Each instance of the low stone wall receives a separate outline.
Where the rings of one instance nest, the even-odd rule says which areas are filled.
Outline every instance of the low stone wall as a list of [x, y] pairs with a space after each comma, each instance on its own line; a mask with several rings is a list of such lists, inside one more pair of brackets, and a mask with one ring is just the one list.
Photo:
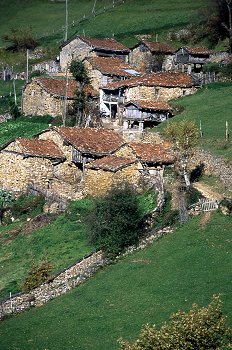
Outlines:
[[[0, 307], [0, 320], [3, 320], [7, 316], [23, 312], [33, 307], [38, 307], [43, 305], [49, 301], [67, 292], [85, 281], [92, 276], [102, 267], [108, 264], [108, 260], [104, 258], [102, 252], [98, 251], [90, 254], [89, 256], [85, 257], [59, 274], [49, 282], [43, 284], [29, 293], [25, 294], [18, 294], [18, 295], [1, 302]], [[165, 235], [172, 233], [173, 229], [170, 227], [166, 227], [161, 229], [150, 232], [145, 238], [140, 241], [139, 245], [129, 247], [123, 256], [127, 255], [134, 251], [142, 249], [156, 240]], [[115, 259], [120, 259], [121, 255]]]
[[213, 155], [212, 156], [209, 152], [199, 149], [197, 149], [192, 157], [190, 161], [190, 168], [194, 168], [199, 165], [203, 165], [203, 172], [207, 175], [212, 175], [218, 177], [224, 184], [226, 188], [230, 191], [232, 191], [232, 162], [226, 160], [221, 157], [217, 157]]
[[95, 252], [84, 258], [80, 261], [55, 277], [55, 278], [48, 282], [43, 284], [29, 293], [25, 294], [21, 294], [13, 297], [1, 303], [0, 308], [0, 319], [3, 319], [5, 316], [13, 314], [22, 312], [33, 307], [37, 307], [42, 305], [54, 298], [65, 293], [83, 282], [94, 274], [98, 270], [108, 262], [103, 258], [101, 250], [100, 252]]

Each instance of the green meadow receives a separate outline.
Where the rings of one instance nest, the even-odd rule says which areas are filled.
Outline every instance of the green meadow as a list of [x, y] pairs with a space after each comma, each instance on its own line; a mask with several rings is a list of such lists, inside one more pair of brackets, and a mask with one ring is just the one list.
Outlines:
[[[231, 160], [232, 160], [232, 145], [231, 141], [227, 144], [225, 139], [226, 129], [226, 121], [228, 122], [229, 126], [230, 135], [232, 135], [232, 123], [231, 119], [232, 101], [232, 83], [217, 83], [213, 84], [210, 84], [198, 90], [197, 93], [179, 99], [171, 102], [175, 106], [180, 106], [184, 107], [184, 111], [174, 117], [167, 122], [177, 122], [184, 119], [196, 121], [196, 126], [200, 129], [200, 124], [201, 124], [203, 136], [199, 141], [199, 145], [205, 149], [210, 151], [217, 155], [221, 155]], [[163, 132], [167, 124], [163, 123], [158, 126], [157, 130]]]
[[118, 348], [117, 339], [121, 337], [131, 340], [136, 339], [143, 324], [149, 323], [158, 325], [168, 318], [169, 314], [180, 309], [188, 310], [194, 301], [202, 306], [208, 304], [213, 294], [220, 294], [223, 302], [223, 311], [228, 318], [228, 324], [232, 324], [231, 275], [231, 257], [232, 253], [231, 244], [232, 233], [231, 226], [231, 218], [216, 212], [211, 217], [199, 216], [192, 219], [185, 225], [181, 226], [173, 233], [161, 238], [145, 249], [131, 254], [114, 264], [103, 269], [83, 285], [43, 306], [5, 320], [0, 325], [0, 338], [1, 350], [27, 350], [31, 349], [64, 350], [70, 349], [87, 350], [113, 350]]

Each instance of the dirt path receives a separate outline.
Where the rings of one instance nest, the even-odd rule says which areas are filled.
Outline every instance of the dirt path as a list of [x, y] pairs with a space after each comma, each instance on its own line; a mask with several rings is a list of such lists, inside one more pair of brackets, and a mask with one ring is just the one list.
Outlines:
[[193, 184], [193, 187], [199, 191], [202, 195], [208, 199], [215, 200], [219, 200], [223, 199], [223, 195], [215, 191], [209, 186], [201, 182], [197, 182]]

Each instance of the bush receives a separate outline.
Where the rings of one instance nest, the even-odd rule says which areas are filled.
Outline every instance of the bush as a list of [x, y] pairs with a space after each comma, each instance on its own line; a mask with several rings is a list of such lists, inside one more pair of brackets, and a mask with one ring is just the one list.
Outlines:
[[24, 292], [28, 292], [35, 288], [39, 286], [43, 283], [47, 281], [50, 275], [52, 270], [52, 266], [47, 262], [49, 261], [45, 261], [37, 265], [34, 262], [29, 272], [21, 286], [22, 291]]
[[30, 194], [22, 194], [21, 196], [16, 199], [11, 208], [11, 212], [13, 217], [15, 218], [19, 218], [25, 216], [35, 216], [43, 212], [43, 207], [45, 203], [45, 198], [41, 195], [37, 195], [37, 196]]
[[180, 311], [172, 315], [171, 315], [169, 324], [165, 322], [158, 330], [154, 324], [154, 326], [146, 325], [142, 330], [139, 339], [134, 343], [130, 345], [129, 343], [121, 340], [121, 350], [168, 350], [172, 349], [185, 350], [211, 350], [215, 349], [219, 350], [232, 348], [229, 337], [230, 328], [229, 330], [225, 325], [225, 319], [222, 314], [221, 304], [219, 297], [214, 296], [212, 302], [206, 307], [201, 308], [194, 303], [189, 312]]
[[95, 199], [95, 207], [87, 217], [88, 235], [89, 242], [99, 249], [103, 249], [106, 255], [114, 257], [125, 250], [125, 248], [131, 245], [137, 244], [142, 233], [142, 226], [143, 212], [138, 202], [138, 197], [134, 189], [129, 184], [125, 184], [118, 187], [113, 187], [105, 197]]

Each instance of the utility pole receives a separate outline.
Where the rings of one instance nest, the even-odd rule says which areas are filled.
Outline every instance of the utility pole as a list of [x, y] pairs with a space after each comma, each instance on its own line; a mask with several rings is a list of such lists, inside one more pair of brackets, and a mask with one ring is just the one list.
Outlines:
[[15, 105], [17, 105], [17, 101], [16, 90], [15, 83], [15, 79], [13, 79], [13, 85], [14, 95]]
[[66, 0], [66, 19], [65, 30], [65, 34], [64, 41], [67, 41], [68, 37], [68, 0]]
[[226, 121], [226, 143], [229, 143], [229, 132], [228, 121]]
[[62, 116], [63, 126], [65, 126], [66, 122], [67, 105], [67, 101], [68, 89], [68, 67], [67, 65], [66, 72], [66, 80], [65, 89], [64, 104], [63, 112]]
[[28, 83], [29, 69], [29, 51], [27, 48], [27, 61], [26, 76], [26, 83]]

